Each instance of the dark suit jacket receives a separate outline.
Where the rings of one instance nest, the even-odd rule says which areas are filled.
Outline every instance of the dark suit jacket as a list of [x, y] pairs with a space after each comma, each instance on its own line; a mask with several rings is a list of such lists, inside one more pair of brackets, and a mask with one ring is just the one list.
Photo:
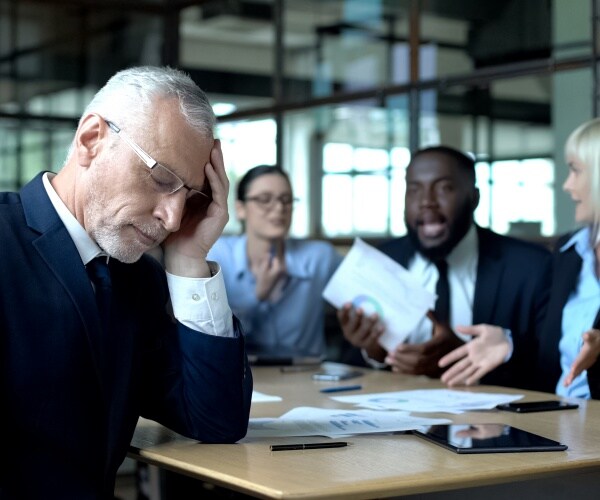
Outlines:
[[[551, 253], [541, 246], [500, 235], [478, 227], [479, 255], [473, 307], [473, 324], [485, 323], [511, 329], [514, 343], [514, 351], [511, 360], [489, 373], [482, 381], [484, 383], [523, 388], [530, 388], [533, 382], [532, 362], [535, 358], [536, 342], [536, 333], [541, 327], [546, 308], [550, 281]], [[385, 243], [379, 249], [406, 268], [416, 251], [409, 238], [405, 236]]]
[[[582, 261], [574, 246], [562, 252], [558, 250], [572, 237], [573, 232], [561, 237], [557, 242], [553, 258], [553, 277], [545, 325], [539, 337], [537, 380], [536, 389], [554, 393], [561, 374], [559, 344], [562, 334], [562, 319], [563, 309], [566, 304], [571, 293], [576, 289], [580, 271], [581, 271]], [[592, 398], [600, 400], [600, 359], [588, 371], [588, 381]], [[600, 310], [594, 321], [593, 328], [600, 328]]]
[[99, 319], [92, 287], [75, 246], [43, 189], [41, 174], [18, 193], [0, 193], [0, 376], [2, 403], [0, 425], [3, 435], [3, 452], [7, 458], [0, 470], [0, 498], [32, 498], [89, 499], [112, 498], [116, 471], [126, 454], [139, 415], [153, 419], [188, 437], [206, 442], [233, 442], [243, 437], [247, 428], [252, 387], [251, 373], [247, 367], [242, 337], [222, 338], [193, 331], [172, 321], [165, 309], [169, 298], [164, 272], [156, 261], [146, 256], [136, 263], [127, 265], [114, 262], [112, 278], [117, 307], [115, 313], [119, 321], [114, 343], [117, 371], [114, 382], [109, 381], [99, 360], [100, 338]]

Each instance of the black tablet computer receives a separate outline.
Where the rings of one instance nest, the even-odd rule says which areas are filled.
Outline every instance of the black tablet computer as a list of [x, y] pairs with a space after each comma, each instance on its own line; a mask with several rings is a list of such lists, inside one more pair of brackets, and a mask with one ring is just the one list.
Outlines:
[[465, 424], [437, 425], [412, 431], [414, 434], [446, 448], [460, 454], [493, 453], [520, 452], [565, 451], [567, 446], [558, 442], [518, 428], [503, 424], [487, 424]]

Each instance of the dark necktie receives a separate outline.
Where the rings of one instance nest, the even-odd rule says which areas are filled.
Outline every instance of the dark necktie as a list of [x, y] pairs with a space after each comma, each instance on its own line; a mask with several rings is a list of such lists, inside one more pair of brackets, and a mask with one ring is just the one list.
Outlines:
[[105, 364], [105, 368], [112, 372], [110, 357], [110, 353], [113, 348], [110, 341], [110, 333], [112, 293], [112, 285], [110, 272], [106, 256], [101, 256], [95, 258], [86, 265], [86, 269], [89, 277], [94, 285], [96, 301], [101, 322], [101, 331], [102, 337], [100, 343], [102, 358]]
[[447, 272], [448, 268], [447, 262], [443, 260], [435, 262], [435, 264], [439, 273], [436, 289], [437, 298], [435, 306], [435, 316], [438, 321], [448, 323], [450, 319], [450, 290]]

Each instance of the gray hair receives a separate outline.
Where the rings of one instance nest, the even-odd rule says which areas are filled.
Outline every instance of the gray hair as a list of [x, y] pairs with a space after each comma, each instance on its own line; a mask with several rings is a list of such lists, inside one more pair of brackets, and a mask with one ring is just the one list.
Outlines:
[[[106, 119], [115, 122], [120, 128], [141, 127], [148, 122], [150, 114], [153, 109], [153, 101], [162, 98], [178, 99], [181, 113], [191, 127], [207, 137], [213, 137], [216, 120], [215, 115], [206, 95], [187, 74], [179, 70], [167, 67], [140, 66], [119, 71], [97, 92], [85, 109], [80, 121], [90, 113], [97, 113]], [[72, 156], [75, 142], [72, 142], [67, 153], [66, 162]]]
[[595, 243], [600, 225], [600, 118], [596, 118], [584, 123], [574, 130], [569, 136], [565, 145], [565, 156], [574, 156], [584, 163], [589, 168], [590, 178], [589, 190], [590, 198], [590, 203], [594, 214], [593, 229], [593, 239]]
[[216, 121], [214, 113], [206, 95], [187, 74], [179, 70], [168, 67], [139, 66], [126, 69], [118, 72], [99, 90], [85, 109], [83, 116], [92, 113], [97, 113], [106, 119], [113, 121], [120, 127], [124, 128], [135, 125], [142, 126], [153, 110], [153, 104], [157, 98], [178, 99], [181, 113], [192, 128], [205, 135], [212, 137]]

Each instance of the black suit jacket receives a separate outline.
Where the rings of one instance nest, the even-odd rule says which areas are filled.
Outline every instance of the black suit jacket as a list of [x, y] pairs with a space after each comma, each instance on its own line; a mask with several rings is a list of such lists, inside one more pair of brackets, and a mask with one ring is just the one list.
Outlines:
[[[485, 323], [511, 329], [514, 343], [514, 351], [511, 360], [492, 371], [481, 381], [485, 383], [522, 388], [530, 388], [533, 384], [533, 372], [532, 368], [536, 349], [536, 335], [542, 325], [547, 303], [551, 269], [551, 253], [541, 246], [500, 235], [483, 228], [477, 227], [479, 246], [479, 255], [473, 307], [473, 324]], [[416, 250], [409, 238], [405, 236], [385, 243], [379, 249], [406, 268]]]
[[112, 498], [116, 471], [126, 454], [139, 415], [156, 420], [178, 432], [194, 439], [212, 442], [233, 442], [244, 436], [247, 428], [252, 387], [251, 374], [245, 362], [243, 339], [217, 337], [193, 331], [171, 320], [166, 308], [169, 297], [164, 271], [153, 258], [145, 256], [133, 265], [116, 263], [111, 272], [117, 307], [114, 313], [118, 319], [113, 355], [117, 360], [117, 371], [114, 382], [108, 382], [100, 361], [100, 328], [93, 290], [75, 245], [52, 205], [39, 176], [17, 193], [0, 193], [0, 381], [2, 405], [0, 427], [3, 431], [3, 452], [9, 458], [0, 469], [0, 499], [31, 498], [91, 499]]
[[[576, 289], [582, 261], [574, 246], [562, 252], [558, 250], [572, 237], [573, 232], [561, 237], [557, 242], [553, 257], [553, 277], [545, 325], [539, 337], [538, 364], [536, 386], [538, 390], [554, 393], [561, 374], [559, 345], [562, 334], [562, 319], [563, 309], [566, 304], [571, 293]], [[600, 361], [597, 361], [588, 371], [588, 382], [592, 398], [600, 400]], [[592, 328], [600, 328], [600, 311], [598, 311]]]

